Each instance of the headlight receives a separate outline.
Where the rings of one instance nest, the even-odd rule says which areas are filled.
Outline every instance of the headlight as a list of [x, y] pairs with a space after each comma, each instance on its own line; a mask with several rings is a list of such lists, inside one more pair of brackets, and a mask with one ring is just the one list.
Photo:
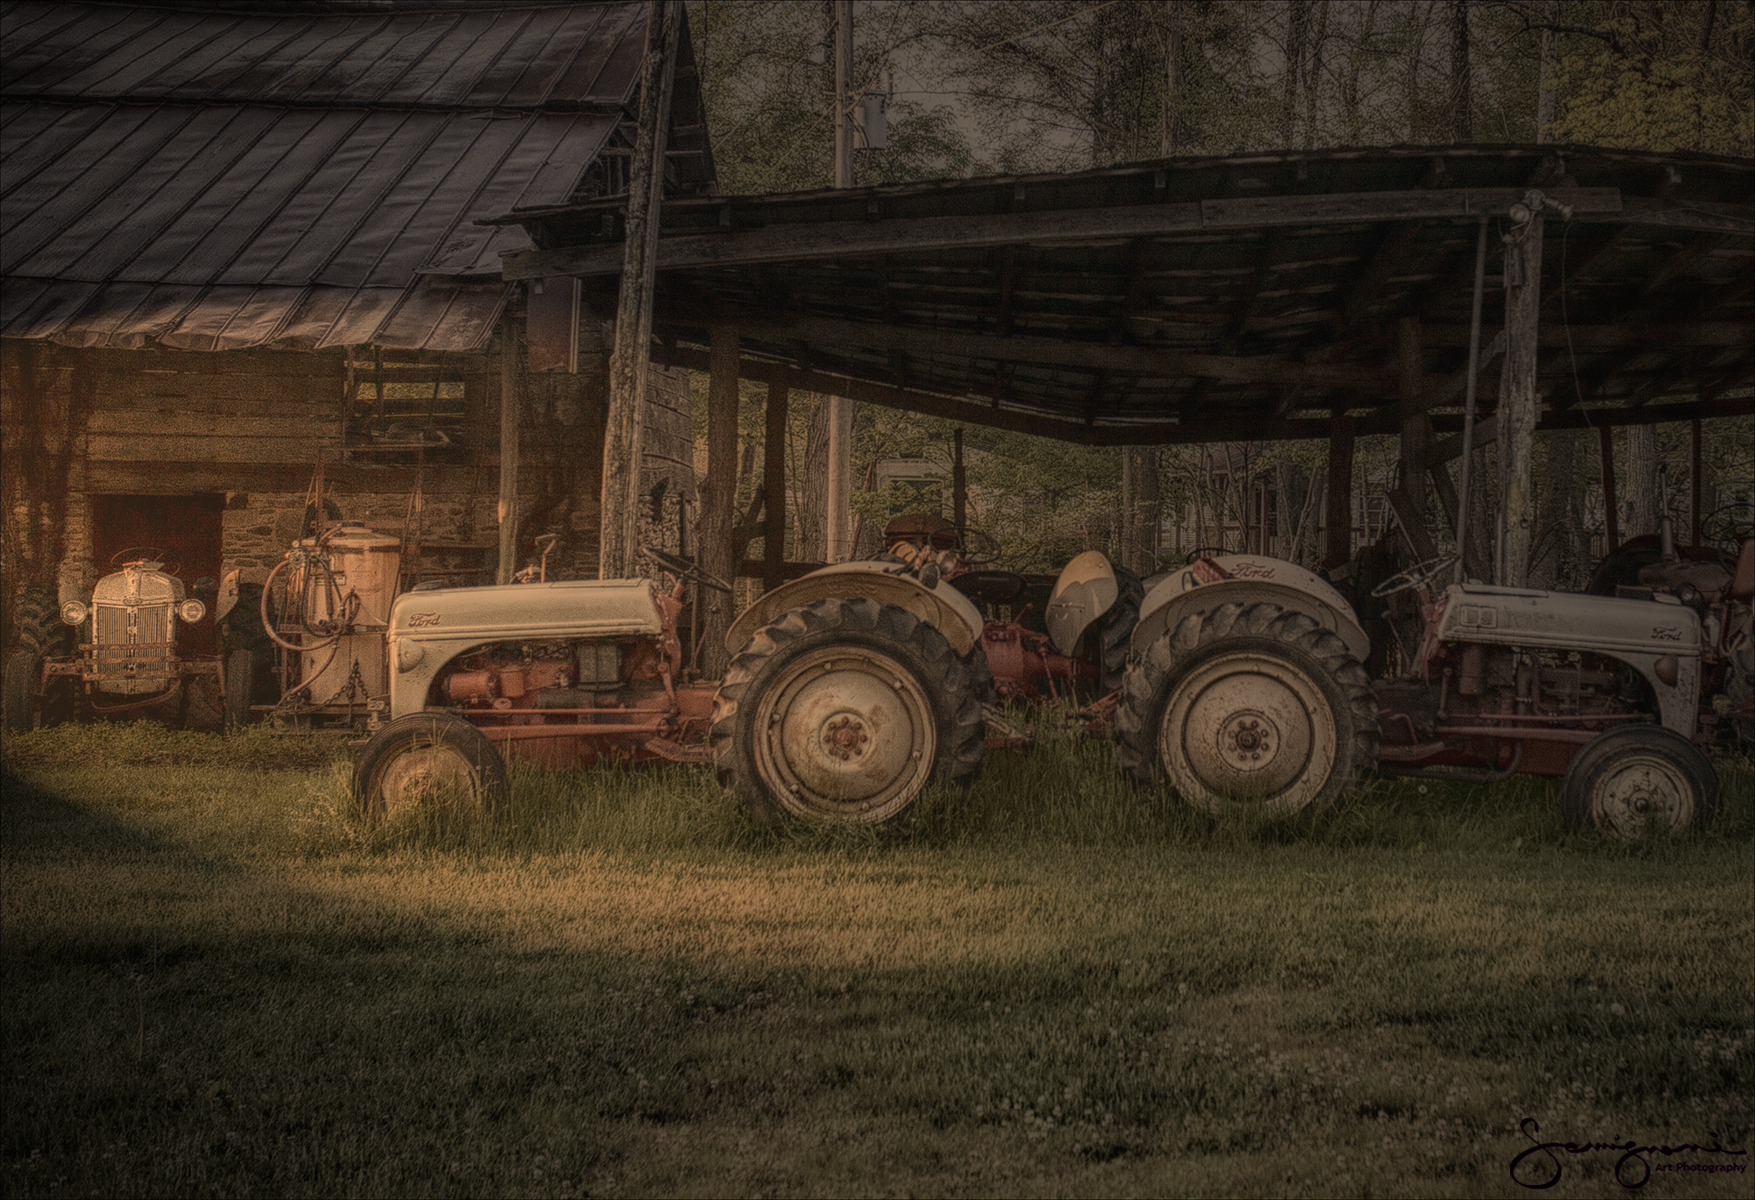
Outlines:
[[78, 626], [84, 622], [88, 614], [88, 608], [84, 603], [77, 601], [68, 601], [60, 607], [60, 616], [64, 623], [73, 626]]
[[206, 606], [201, 600], [190, 598], [180, 603], [178, 607], [178, 616], [186, 624], [192, 624], [200, 621], [206, 615]]

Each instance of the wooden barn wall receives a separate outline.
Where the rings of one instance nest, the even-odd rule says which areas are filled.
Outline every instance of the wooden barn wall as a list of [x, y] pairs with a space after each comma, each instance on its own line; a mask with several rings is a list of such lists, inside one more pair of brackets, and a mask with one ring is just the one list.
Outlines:
[[[342, 417], [349, 379], [350, 352], [263, 350], [205, 353], [160, 349], [76, 349], [38, 341], [0, 340], [5, 456], [4, 616], [10, 626], [17, 590], [28, 583], [64, 598], [87, 595], [103, 567], [93, 562], [88, 496], [224, 493], [223, 569], [242, 568], [246, 581], [260, 581], [298, 535], [319, 451], [328, 495], [345, 518], [397, 536], [418, 522], [425, 565], [437, 569], [492, 568], [498, 540], [498, 419], [504, 335], [497, 335], [484, 353], [383, 352], [384, 377], [390, 381], [443, 378], [464, 382], [463, 462], [410, 464], [404, 456], [361, 445], [357, 430], [343, 446]], [[520, 356], [513, 372], [521, 398], [520, 561], [532, 557], [535, 538], [548, 531], [561, 535], [550, 560], [550, 577], [589, 578], [596, 574], [603, 422], [607, 411], [605, 365], [599, 355], [583, 355], [580, 374], [527, 372], [521, 337], [513, 339]], [[654, 500], [651, 542], [675, 550], [695, 497], [687, 372], [653, 366], [647, 420], [645, 490]], [[359, 347], [351, 354], [355, 377], [370, 379], [371, 350]], [[521, 328], [521, 314], [510, 314], [506, 328]], [[422, 497], [418, 513], [410, 515], [417, 486]]]

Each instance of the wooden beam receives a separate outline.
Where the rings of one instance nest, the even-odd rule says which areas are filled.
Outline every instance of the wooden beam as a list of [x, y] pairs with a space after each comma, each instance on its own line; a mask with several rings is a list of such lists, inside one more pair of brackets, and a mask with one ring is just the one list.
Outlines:
[[1618, 503], [1616, 494], [1612, 432], [1609, 425], [1599, 425], [1600, 474], [1604, 497], [1607, 549], [1612, 552], [1620, 543], [1618, 524]]
[[[906, 254], [1020, 244], [1066, 243], [1178, 235], [1213, 230], [1299, 225], [1314, 226], [1503, 215], [1523, 199], [1526, 188], [1488, 188], [1247, 198], [1037, 212], [861, 221], [777, 221], [762, 227], [709, 232], [677, 231], [660, 243], [658, 270]], [[621, 271], [621, 247], [613, 242], [509, 252], [502, 257], [504, 279], [517, 280], [565, 275], [613, 275]], [[1622, 212], [1621, 194], [1614, 188], [1557, 188], [1546, 194], [1574, 208], [1575, 215], [1613, 218]], [[550, 218], [533, 213], [525, 219], [537, 227]], [[774, 206], [773, 216], [792, 212]], [[1656, 223], [1679, 224], [1668, 216]]]
[[500, 445], [498, 515], [498, 559], [495, 578], [497, 584], [510, 584], [517, 568], [515, 560], [518, 541], [519, 430], [520, 416], [518, 363], [520, 355], [519, 338], [511, 321], [501, 321], [500, 421]]
[[[700, 519], [697, 539], [699, 563], [704, 570], [728, 582], [736, 567], [733, 534], [738, 473], [737, 448], [739, 397], [739, 342], [736, 327], [720, 324], [711, 330], [707, 430], [708, 455], [707, 472], [700, 488]], [[696, 603], [703, 610], [699, 659], [704, 678], [721, 678], [730, 659], [723, 643], [734, 614], [734, 596], [697, 586]]]
[[717, 316], [668, 305], [654, 317], [660, 329], [690, 336], [716, 319], [735, 323], [745, 339], [790, 347], [798, 343], [851, 346], [869, 350], [1001, 362], [1019, 362], [1160, 378], [1209, 378], [1228, 383], [1294, 383], [1316, 388], [1345, 388], [1368, 395], [1395, 396], [1401, 384], [1396, 370], [1344, 364], [1302, 363], [1276, 357], [1238, 357], [1027, 336], [1003, 337], [985, 333], [880, 324], [827, 317], [790, 317], [767, 310], [722, 310]]
[[[1403, 417], [1401, 425], [1399, 453], [1403, 494], [1409, 509], [1407, 520], [1418, 522], [1423, 530], [1426, 518], [1425, 453], [1432, 436], [1431, 420], [1422, 410]], [[1423, 399], [1424, 387], [1420, 323], [1418, 317], [1406, 316], [1398, 319], [1397, 328], [1401, 404], [1420, 404]], [[1431, 558], [1435, 554], [1423, 554], [1418, 562]]]
[[1506, 351], [1502, 365], [1501, 390], [1496, 413], [1500, 507], [1500, 534], [1497, 547], [1495, 583], [1520, 588], [1526, 583], [1535, 512], [1531, 449], [1539, 408], [1537, 372], [1538, 332], [1542, 290], [1542, 249], [1545, 222], [1538, 215], [1512, 225], [1504, 249]]
[[1423, 223], [1416, 220], [1392, 223], [1380, 237], [1367, 262], [1354, 276], [1354, 282], [1343, 305], [1340, 326], [1343, 331], [1355, 331], [1364, 325], [1370, 306], [1414, 243]]
[[630, 168], [625, 243], [614, 247], [620, 276], [603, 455], [599, 574], [604, 579], [634, 577], [640, 569], [638, 510], [642, 483], [642, 442], [659, 227], [661, 222], [666, 140], [683, 11], [680, 0], [649, 0], [648, 33], [642, 60], [640, 99], [635, 146]]
[[[1746, 346], [1755, 343], [1755, 322], [1737, 321], [1705, 321], [1671, 324], [1616, 324], [1604, 325], [1574, 324], [1569, 326], [1556, 321], [1540, 323], [1538, 331], [1542, 343], [1565, 345], [1569, 336], [1573, 349], [1591, 351], [1648, 346], [1657, 348]], [[1427, 324], [1423, 332], [1425, 344], [1436, 347], [1467, 347], [1469, 340], [1469, 326], [1452, 324], [1441, 325]], [[1487, 325], [1482, 336], [1496, 336], [1504, 331]]]
[[1327, 531], [1324, 564], [1330, 570], [1340, 567], [1351, 558], [1352, 484], [1354, 448], [1353, 423], [1341, 410], [1337, 409], [1331, 423], [1330, 451], [1327, 469], [1326, 518]]
[[789, 388], [785, 382], [770, 382], [767, 402], [764, 447], [764, 490], [765, 494], [764, 569], [765, 590], [771, 590], [784, 581], [786, 495], [785, 490], [785, 452], [789, 395]]

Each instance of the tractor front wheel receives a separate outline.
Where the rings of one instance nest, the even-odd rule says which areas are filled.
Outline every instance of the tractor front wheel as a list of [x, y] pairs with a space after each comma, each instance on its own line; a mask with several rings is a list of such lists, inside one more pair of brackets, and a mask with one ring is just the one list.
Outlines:
[[0, 686], [3, 691], [3, 725], [8, 732], [25, 732], [31, 730], [36, 722], [38, 695], [42, 657], [27, 650], [17, 650], [7, 657]]
[[763, 628], [733, 660], [717, 696], [711, 738], [718, 770], [728, 789], [759, 820], [770, 822], [782, 816], [874, 824], [903, 814], [933, 779], [970, 777], [981, 764], [985, 746], [981, 672], [970, 661], [958, 658], [940, 631], [902, 609], [867, 599], [835, 598], [791, 610]]
[[361, 750], [355, 766], [355, 795], [368, 822], [375, 827], [419, 808], [468, 819], [503, 802], [508, 788], [503, 760], [487, 737], [477, 727], [458, 717], [441, 713], [421, 713], [400, 718], [385, 725]]
[[1267, 815], [1284, 816], [1326, 808], [1359, 772], [1374, 766], [1379, 732], [1377, 703], [1364, 670], [1339, 638], [1305, 615], [1268, 604], [1231, 603], [1187, 618], [1147, 649], [1126, 676], [1115, 726], [1119, 764], [1142, 784], [1166, 778], [1186, 802], [1214, 816], [1236, 804], [1248, 805]]
[[1710, 761], [1691, 741], [1671, 729], [1655, 726], [1629, 726], [1605, 732], [1584, 746], [1570, 763], [1562, 783], [1562, 814], [1569, 830], [1591, 827], [1627, 840], [1652, 832], [1680, 835], [1694, 825], [1707, 823], [1718, 806], [1718, 779]]

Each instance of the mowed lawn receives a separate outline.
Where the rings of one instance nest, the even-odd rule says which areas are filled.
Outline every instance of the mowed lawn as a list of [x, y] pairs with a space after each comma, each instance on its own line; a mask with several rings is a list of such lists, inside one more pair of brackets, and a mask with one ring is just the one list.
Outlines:
[[1670, 1148], [1527, 1154], [1522, 1181], [1559, 1196], [1750, 1196], [1755, 1093], [1755, 774], [1747, 763], [1723, 764], [1724, 809], [1711, 828], [1681, 841], [1622, 844], [1566, 834], [1556, 786], [1523, 779], [1491, 788], [1374, 781], [1313, 823], [1209, 822], [1118, 778], [1107, 747], [1051, 738], [1037, 753], [994, 755], [971, 795], [933, 794], [907, 826], [877, 832], [754, 829], [721, 800], [710, 771], [680, 768], [516, 775], [509, 810], [465, 828], [433, 821], [373, 833], [349, 813], [345, 751], [332, 742], [227, 739], [147, 727], [61, 729], [9, 739], [1, 808], [4, 1136], [0, 1188], [8, 1195], [1514, 1195], [1513, 1160], [1538, 1140]]

